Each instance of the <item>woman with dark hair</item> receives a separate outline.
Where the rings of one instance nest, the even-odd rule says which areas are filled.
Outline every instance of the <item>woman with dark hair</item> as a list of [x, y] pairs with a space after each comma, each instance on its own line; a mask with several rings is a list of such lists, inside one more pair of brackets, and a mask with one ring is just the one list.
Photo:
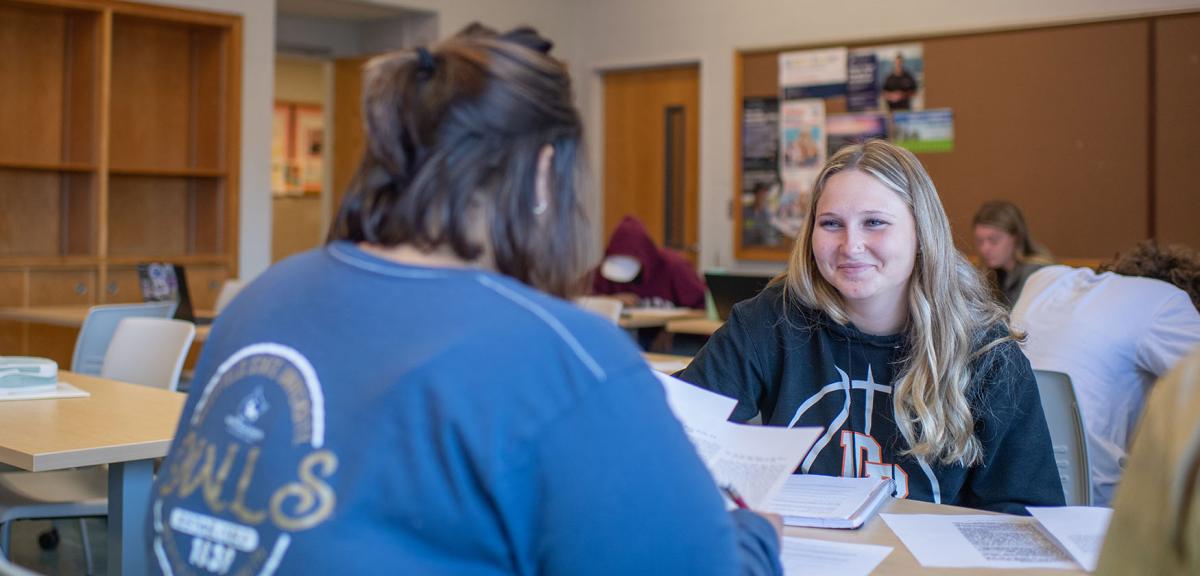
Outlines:
[[475, 25], [440, 45], [381, 56], [367, 64], [365, 79], [366, 152], [325, 247], [281, 262], [245, 289], [214, 324], [173, 446], [153, 489], [153, 558], [162, 573], [359, 573], [383, 571], [418, 574], [684, 574], [779, 573], [777, 528], [756, 513], [724, 510], [720, 493], [665, 403], [665, 393], [627, 337], [611, 324], [559, 299], [580, 275], [583, 224], [576, 186], [581, 129], [565, 65], [547, 55], [551, 44], [526, 27], [502, 35]]
[[1054, 263], [1051, 253], [1032, 238], [1021, 211], [1016, 205], [1006, 201], [991, 201], [984, 204], [976, 214], [972, 221], [976, 250], [996, 298], [1006, 309], [1011, 309], [1015, 304], [1028, 277], [1042, 267]]

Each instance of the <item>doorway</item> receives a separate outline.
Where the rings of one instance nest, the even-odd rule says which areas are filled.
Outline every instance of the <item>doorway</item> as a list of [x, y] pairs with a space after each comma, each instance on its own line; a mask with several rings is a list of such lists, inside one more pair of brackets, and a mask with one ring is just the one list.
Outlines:
[[657, 69], [611, 72], [604, 74], [604, 239], [608, 237], [626, 214], [639, 218], [656, 243], [674, 250], [695, 264], [699, 255], [699, 218], [698, 169], [700, 129], [699, 120], [699, 68], [695, 65]]

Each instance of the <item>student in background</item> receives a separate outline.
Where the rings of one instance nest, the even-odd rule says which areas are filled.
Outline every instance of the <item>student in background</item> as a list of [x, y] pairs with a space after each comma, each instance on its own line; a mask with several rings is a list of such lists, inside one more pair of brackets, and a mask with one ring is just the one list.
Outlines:
[[1196, 349], [1155, 385], [1151, 393], [1130, 454], [1128, 474], [1117, 491], [1113, 515], [1099, 560], [1096, 574], [1120, 576], [1131, 574], [1182, 575], [1200, 574], [1200, 347]]
[[205, 348], [174, 444], [153, 489], [153, 555], [162, 572], [325, 574], [387, 572], [419, 574], [778, 574], [778, 530], [766, 518], [747, 511], [727, 512], [714, 482], [666, 405], [664, 392], [626, 335], [610, 323], [550, 294], [564, 294], [582, 273], [579, 248], [586, 235], [575, 185], [581, 130], [565, 65], [547, 55], [551, 44], [526, 27], [502, 35], [474, 26], [436, 46], [389, 54], [370, 61], [365, 72], [366, 151], [325, 247], [283, 261], [246, 288], [217, 324]]
[[1053, 263], [1052, 256], [1046, 249], [1032, 239], [1020, 209], [1008, 201], [991, 201], [984, 204], [972, 219], [976, 250], [986, 271], [986, 275], [999, 302], [1010, 310], [1017, 299], [1028, 276], [1043, 266]]
[[800, 472], [840, 476], [882, 476], [895, 478], [898, 497], [1024, 514], [1026, 505], [1063, 505], [1064, 498], [1033, 374], [1001, 309], [988, 295], [981, 277], [954, 247], [949, 224], [933, 183], [912, 153], [879, 140], [844, 148], [830, 158], [816, 178], [810, 210], [790, 261], [785, 280], [775, 282], [756, 297], [735, 306], [728, 322], [716, 332], [680, 377], [739, 400], [732, 418], [745, 422], [760, 412], [765, 425], [825, 427], [825, 431], [801, 465]]
[[632, 216], [625, 216], [611, 235], [603, 260], [593, 279], [592, 293], [598, 295], [615, 295], [628, 306], [705, 308], [705, 286], [691, 262], [670, 250], [657, 246], [640, 221]]
[[1013, 324], [1029, 334], [1023, 348], [1033, 368], [1062, 372], [1070, 375], [1086, 431], [1094, 505], [1108, 506], [1124, 470], [1129, 446], [1147, 393], [1154, 381], [1200, 343], [1200, 315], [1195, 307], [1200, 300], [1200, 261], [1193, 252], [1181, 247], [1161, 249], [1149, 241], [1118, 257], [1102, 274], [1085, 267], [1047, 266], [1030, 276], [1012, 314]]

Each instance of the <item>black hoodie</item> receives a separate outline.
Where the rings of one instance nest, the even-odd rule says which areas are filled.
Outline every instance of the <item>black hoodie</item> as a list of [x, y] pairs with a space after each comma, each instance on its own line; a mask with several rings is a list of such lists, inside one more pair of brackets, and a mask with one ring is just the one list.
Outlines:
[[[982, 462], [973, 466], [928, 464], [902, 453], [909, 446], [895, 423], [891, 392], [893, 380], [908, 351], [903, 335], [870, 336], [849, 325], [839, 325], [822, 312], [793, 305], [784, 308], [782, 283], [775, 283], [754, 298], [736, 305], [728, 322], [716, 332], [679, 378], [739, 400], [732, 419], [745, 422], [761, 411], [763, 424], [778, 426], [820, 426], [826, 429], [797, 472], [839, 476], [886, 476], [896, 479], [898, 497], [1026, 515], [1025, 506], [1062, 506], [1064, 496], [1032, 369], [1016, 343], [1004, 342], [971, 363], [972, 380], [967, 393], [983, 453]], [[1002, 334], [997, 326], [988, 335]]]

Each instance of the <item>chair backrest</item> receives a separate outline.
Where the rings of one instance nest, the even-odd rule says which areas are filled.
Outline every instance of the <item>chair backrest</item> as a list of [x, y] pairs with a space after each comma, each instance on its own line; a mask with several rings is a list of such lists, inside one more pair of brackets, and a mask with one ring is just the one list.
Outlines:
[[227, 279], [224, 282], [216, 300], [214, 311], [216, 314], [220, 314], [240, 291], [244, 286], [244, 282], [237, 279]]
[[195, 325], [184, 321], [161, 318], [126, 318], [118, 325], [104, 359], [101, 377], [166, 389], [172, 391], [176, 390], [183, 364], [195, 335]]
[[1082, 417], [1070, 378], [1066, 373], [1040, 370], [1035, 370], [1035, 376], [1053, 447], [1055, 459], [1063, 486], [1067, 506], [1090, 506], [1092, 501], [1090, 486], [1090, 470], [1085, 431]]
[[34, 572], [10, 562], [5, 556], [5, 554], [0, 554], [0, 576], [39, 576], [39, 573]]
[[575, 299], [577, 305], [589, 311], [608, 319], [616, 325], [619, 321], [623, 306], [622, 302], [615, 298], [599, 296], [586, 296]]
[[174, 313], [176, 302], [153, 302], [151, 303], [102, 305], [91, 307], [80, 329], [74, 349], [71, 370], [78, 373], [96, 376], [100, 374], [107, 349], [118, 324], [122, 319], [132, 317], [169, 318]]

